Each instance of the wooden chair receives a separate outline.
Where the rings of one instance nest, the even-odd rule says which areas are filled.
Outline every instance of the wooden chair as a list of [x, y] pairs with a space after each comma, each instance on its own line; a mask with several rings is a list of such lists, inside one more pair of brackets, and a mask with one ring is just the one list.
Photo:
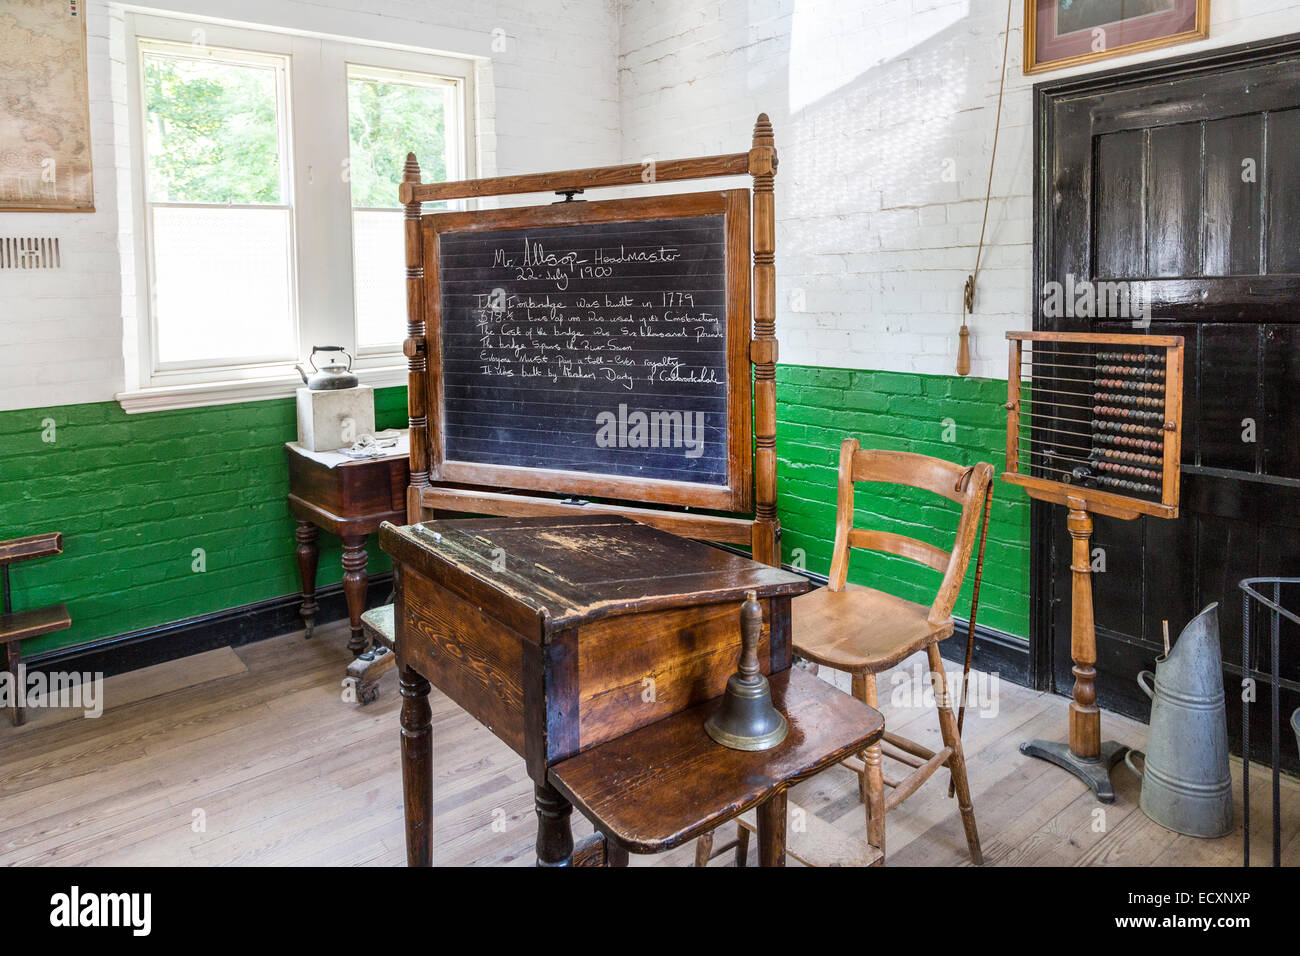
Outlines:
[[12, 611], [10, 588], [10, 565], [18, 562], [62, 553], [62, 533], [53, 532], [0, 542], [0, 576], [3, 582], [3, 611], [0, 615], [0, 644], [5, 650], [5, 669], [13, 675], [16, 691], [12, 715], [14, 726], [24, 724], [23, 689], [20, 673], [21, 655], [21, 641], [68, 628], [72, 623], [66, 607], [62, 604], [16, 612]]
[[[963, 583], [994, 475], [992, 465], [982, 462], [969, 468], [920, 454], [860, 449], [857, 439], [845, 439], [840, 452], [835, 543], [828, 586], [792, 600], [792, 630], [796, 655], [851, 675], [853, 696], [876, 708], [878, 702], [876, 676], [923, 649], [928, 653], [943, 745], [937, 753], [887, 731], [880, 742], [844, 763], [860, 773], [860, 796], [866, 806], [869, 844], [885, 852], [885, 815], [913, 793], [942, 766], [950, 769], [972, 862], [981, 864], [982, 856], [969, 790], [959, 726], [951, 705], [938, 644], [955, 631], [951, 613]], [[893, 483], [932, 492], [961, 505], [961, 516], [951, 552], [897, 533], [853, 527], [855, 482]], [[943, 574], [934, 602], [928, 607], [871, 588], [847, 583], [850, 548], [879, 551], [916, 561]], [[902, 781], [884, 776], [881, 763], [882, 754], [913, 769]]]

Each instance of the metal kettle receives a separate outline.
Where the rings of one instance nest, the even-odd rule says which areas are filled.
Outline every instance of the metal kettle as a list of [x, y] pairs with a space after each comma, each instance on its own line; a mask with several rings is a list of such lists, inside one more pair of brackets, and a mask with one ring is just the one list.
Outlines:
[[[351, 388], [358, 385], [359, 379], [351, 370], [352, 358], [342, 346], [314, 346], [309, 361], [314, 373], [310, 377], [300, 364], [295, 367], [310, 390], [334, 390]], [[347, 357], [346, 365], [339, 361], [332, 359], [323, 366], [317, 366], [315, 358], [316, 352], [338, 352]]]

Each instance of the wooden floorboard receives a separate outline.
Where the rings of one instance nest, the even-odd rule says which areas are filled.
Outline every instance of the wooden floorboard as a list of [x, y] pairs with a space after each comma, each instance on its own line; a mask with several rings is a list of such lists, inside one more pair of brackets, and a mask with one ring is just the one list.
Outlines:
[[[378, 701], [364, 708], [344, 700], [346, 626], [332, 624], [305, 641], [300, 632], [108, 679], [102, 717], [34, 710], [27, 727], [0, 729], [0, 864], [388, 866], [404, 864], [396, 677], [384, 676]], [[1064, 737], [1067, 701], [1002, 682], [994, 715], [969, 711], [964, 736], [974, 804], [987, 864], [1007, 866], [1240, 865], [1240, 761], [1233, 760], [1239, 829], [1222, 840], [1197, 840], [1160, 829], [1138, 809], [1139, 780], [1125, 768], [1114, 772], [1118, 800], [1110, 806], [1099, 804], [1076, 778], [1017, 750], [1024, 739]], [[444, 864], [531, 865], [536, 830], [530, 781], [518, 756], [436, 690], [432, 696], [435, 749], [435, 860]], [[888, 817], [888, 865], [969, 865], [963, 831], [943, 771]], [[880, 697], [889, 729], [937, 750], [938, 727], [932, 704], [915, 693], [921, 658], [914, 658], [880, 679]], [[861, 836], [866, 829], [855, 773], [837, 766], [793, 789], [792, 799], [833, 827]], [[1271, 779], [1265, 767], [1251, 766], [1252, 859], [1266, 865], [1271, 852]], [[1283, 863], [1300, 865], [1300, 784], [1283, 779]], [[1146, 726], [1106, 713], [1102, 733], [1132, 746], [1145, 747]], [[633, 865], [691, 865], [693, 845], [657, 857], [633, 859]], [[575, 835], [591, 833], [591, 825], [574, 814]], [[845, 677], [822, 674], [847, 690]]]

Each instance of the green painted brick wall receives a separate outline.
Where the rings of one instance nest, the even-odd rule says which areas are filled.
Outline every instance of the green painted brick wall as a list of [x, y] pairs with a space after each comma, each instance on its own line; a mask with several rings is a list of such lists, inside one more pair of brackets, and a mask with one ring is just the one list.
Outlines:
[[[27, 642], [23, 653], [29, 655], [294, 593], [299, 589], [282, 446], [296, 435], [294, 401], [289, 399], [127, 416], [115, 402], [0, 412], [0, 540], [56, 529], [65, 535], [65, 554], [14, 568], [14, 604], [20, 608], [67, 602], [75, 625], [68, 631]], [[780, 483], [778, 501], [787, 561], [801, 549], [807, 569], [828, 572], [835, 514], [835, 472], [841, 439], [856, 435], [865, 446], [911, 450], [965, 462], [988, 460], [1001, 469], [1005, 382], [782, 365], [778, 370]], [[1028, 505], [1023, 493], [997, 482], [980, 619], [984, 624], [1021, 636], [1028, 634]], [[858, 493], [858, 520], [944, 544], [957, 524], [954, 506], [923, 493], [887, 498]], [[851, 566], [851, 579], [927, 602], [939, 577], [927, 568], [897, 559], [858, 552]], [[405, 425], [405, 388], [389, 388], [376, 392], [376, 425], [381, 428]], [[323, 534], [318, 585], [340, 580], [338, 542]], [[377, 574], [391, 565], [372, 542], [369, 567]], [[206, 550], [206, 572], [192, 571], [194, 548]], [[54, 420], [54, 442], [45, 442], [46, 420]], [[945, 418], [952, 419], [952, 442], [944, 441]], [[966, 613], [969, 583], [958, 612]]]
[[[18, 609], [66, 602], [74, 623], [71, 629], [24, 643], [24, 656], [298, 592], [293, 523], [284, 500], [288, 490], [283, 444], [296, 438], [296, 412], [293, 398], [126, 416], [116, 401], [0, 412], [0, 540], [49, 531], [64, 533], [64, 554], [17, 565], [12, 569], [14, 606]], [[376, 391], [376, 425], [380, 428], [405, 426], [405, 387]], [[318, 586], [341, 580], [338, 540], [322, 533]], [[391, 567], [386, 556], [371, 542], [370, 571], [378, 573]], [[205, 549], [206, 571], [192, 570], [194, 548]], [[47, 442], [47, 421], [54, 422], [53, 442]]]
[[[864, 447], [916, 452], [967, 464], [988, 460], [1000, 475], [1005, 465], [1005, 380], [997, 380], [781, 365], [777, 371], [779, 483], [778, 501], [785, 561], [802, 557], [809, 571], [828, 573], [834, 536], [838, 450], [843, 438], [856, 437]], [[978, 618], [981, 624], [1025, 638], [1028, 634], [1029, 552], [1028, 544], [1029, 502], [1022, 490], [996, 480]], [[954, 504], [931, 494], [864, 484], [857, 489], [855, 523], [911, 536], [950, 548], [959, 512]], [[854, 551], [850, 563], [850, 579], [926, 604], [932, 600], [941, 575], [915, 562], [870, 552]], [[967, 616], [973, 576], [970, 572], [956, 613]]]

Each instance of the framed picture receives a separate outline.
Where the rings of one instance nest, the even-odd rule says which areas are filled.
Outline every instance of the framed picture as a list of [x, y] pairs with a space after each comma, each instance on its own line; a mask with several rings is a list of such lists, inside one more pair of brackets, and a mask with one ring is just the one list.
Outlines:
[[1098, 60], [1206, 38], [1208, 34], [1210, 0], [1025, 0], [1024, 72], [1028, 74], [1069, 67]]
[[94, 211], [84, 0], [27, 0], [3, 4], [0, 20], [0, 134], [0, 211], [56, 211], [89, 212]]

